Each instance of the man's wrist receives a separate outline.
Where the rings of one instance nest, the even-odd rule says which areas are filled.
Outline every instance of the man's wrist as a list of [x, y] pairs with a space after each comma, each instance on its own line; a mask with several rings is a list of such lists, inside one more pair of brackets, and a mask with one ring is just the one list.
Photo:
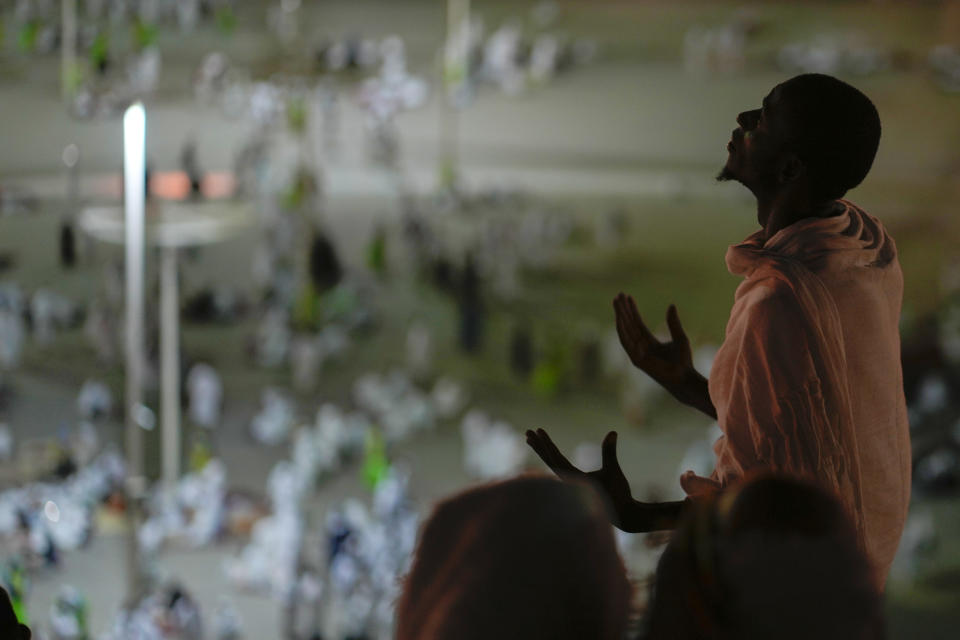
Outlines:
[[693, 406], [697, 404], [698, 394], [699, 396], [706, 385], [706, 379], [698, 372], [694, 369], [690, 367], [680, 378], [679, 382], [668, 390], [679, 401], [685, 404]]
[[717, 418], [716, 410], [709, 395], [709, 386], [708, 379], [692, 368], [684, 375], [683, 392], [685, 394], [683, 398], [677, 397], [681, 402], [699, 410], [711, 417]]
[[679, 520], [690, 503], [690, 498], [681, 501], [656, 503], [644, 503], [634, 500], [628, 511], [617, 525], [621, 530], [631, 533], [645, 533], [657, 531], [675, 529]]

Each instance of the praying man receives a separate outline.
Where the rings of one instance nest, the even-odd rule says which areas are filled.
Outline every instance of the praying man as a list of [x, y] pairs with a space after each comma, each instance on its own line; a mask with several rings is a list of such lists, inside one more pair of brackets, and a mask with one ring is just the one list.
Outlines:
[[754, 470], [770, 470], [810, 481], [833, 492], [845, 506], [874, 569], [878, 588], [883, 587], [905, 523], [910, 493], [911, 452], [900, 357], [899, 317], [904, 283], [895, 244], [880, 221], [842, 197], [866, 177], [878, 148], [881, 130], [877, 109], [863, 93], [838, 79], [820, 74], [802, 74], [778, 85], [763, 99], [762, 108], [740, 113], [727, 148], [729, 157], [717, 180], [737, 180], [756, 196], [759, 230], [727, 250], [727, 270], [740, 277], [724, 338], [707, 380], [693, 368], [689, 342], [673, 304], [665, 314], [671, 339], [661, 343], [645, 325], [632, 298], [621, 293], [613, 302], [619, 340], [632, 361], [681, 402], [717, 419], [723, 434], [714, 445], [717, 466], [708, 478], [688, 471], [679, 478], [688, 500], [663, 503], [644, 503], [634, 500], [616, 457], [616, 432], [609, 432], [603, 443], [603, 468], [586, 474], [569, 463], [543, 429], [527, 432], [527, 442], [556, 474], [565, 479], [591, 478], [609, 495], [615, 525], [626, 531], [641, 532], [673, 528], [690, 500], [723, 489]]

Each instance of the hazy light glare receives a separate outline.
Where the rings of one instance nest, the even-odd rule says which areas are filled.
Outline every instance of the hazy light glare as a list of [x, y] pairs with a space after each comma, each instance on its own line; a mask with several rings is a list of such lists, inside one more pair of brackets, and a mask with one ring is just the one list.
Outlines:
[[52, 501], [47, 501], [44, 506], [43, 510], [45, 515], [48, 520], [54, 523], [58, 522], [60, 518], [60, 511], [58, 506]]
[[142, 471], [143, 444], [139, 432], [135, 411], [142, 395], [143, 374], [144, 274], [145, 161], [145, 112], [142, 103], [136, 102], [126, 109], [123, 119], [124, 170], [125, 254], [126, 391], [125, 396], [128, 437], [127, 446], [128, 468], [131, 476], [138, 476]]
[[71, 143], [65, 147], [62, 156], [62, 160], [65, 165], [70, 168], [75, 166], [79, 159], [79, 149], [76, 144]]
[[150, 408], [142, 404], [138, 404], [134, 409], [135, 422], [144, 430], [151, 431], [156, 427], [156, 415]]
[[127, 109], [123, 117], [124, 139], [124, 163], [125, 197], [127, 204], [127, 224], [137, 221], [131, 219], [131, 211], [131, 203], [141, 202], [140, 212], [142, 218], [142, 205], [145, 176], [145, 112], [142, 103], [136, 102]]

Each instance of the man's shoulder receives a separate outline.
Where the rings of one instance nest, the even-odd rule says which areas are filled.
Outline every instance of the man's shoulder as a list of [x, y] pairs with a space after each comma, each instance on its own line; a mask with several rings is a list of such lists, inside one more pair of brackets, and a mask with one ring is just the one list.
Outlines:
[[744, 311], [762, 318], [795, 313], [799, 311], [800, 307], [794, 286], [784, 274], [773, 271], [769, 271], [761, 275], [757, 275], [744, 282], [738, 300], [745, 306]]
[[881, 220], [858, 205], [843, 199], [837, 201], [845, 207], [850, 215], [851, 224], [845, 235], [850, 235], [860, 240], [862, 249], [873, 252], [873, 259], [867, 266], [875, 267], [898, 266], [898, 254], [895, 240]]
[[745, 294], [749, 294], [754, 301], [771, 300], [775, 301], [784, 298], [793, 296], [794, 285], [790, 280], [789, 275], [778, 269], [768, 268], [756, 271], [744, 281], [742, 286]]

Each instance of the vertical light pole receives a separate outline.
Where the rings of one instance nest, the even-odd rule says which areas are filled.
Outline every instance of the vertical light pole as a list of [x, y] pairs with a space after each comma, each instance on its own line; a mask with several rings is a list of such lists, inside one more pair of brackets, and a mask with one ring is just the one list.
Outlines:
[[458, 107], [454, 102], [454, 95], [468, 81], [470, 0], [447, 0], [447, 31], [443, 57], [443, 82], [444, 90], [440, 99], [440, 176], [441, 188], [455, 189], [459, 173], [458, 143]]
[[77, 25], [76, 8], [77, 0], [62, 0], [61, 7], [62, 12], [61, 17], [61, 56], [61, 89], [62, 97], [65, 101], [71, 98], [75, 87]]
[[144, 369], [144, 252], [145, 196], [145, 112], [142, 103], [136, 102], [127, 109], [123, 117], [124, 169], [125, 249], [126, 378], [125, 401], [128, 535], [127, 544], [127, 571], [128, 605], [132, 606], [139, 595], [141, 586], [141, 573], [137, 534], [139, 522], [138, 506], [145, 484], [143, 476], [143, 435], [140, 423]]
[[163, 478], [164, 486], [168, 498], [172, 496], [180, 473], [181, 439], [180, 428], [179, 311], [178, 276], [177, 271], [177, 248], [175, 244], [161, 247], [160, 283], [161, 289], [161, 315], [160, 319], [161, 337], [161, 402]]
[[78, 204], [79, 190], [78, 165], [80, 157], [80, 152], [78, 147], [74, 142], [65, 147], [62, 153], [62, 160], [68, 171], [68, 184], [66, 197], [67, 203], [65, 211], [65, 217], [69, 222], [73, 222], [75, 218]]
[[75, 264], [77, 247], [77, 236], [75, 232], [75, 227], [77, 215], [79, 190], [78, 175], [79, 149], [76, 144], [71, 143], [65, 147], [62, 156], [62, 160], [68, 171], [68, 184], [66, 196], [66, 204], [62, 215], [60, 245], [62, 267], [70, 268]]

